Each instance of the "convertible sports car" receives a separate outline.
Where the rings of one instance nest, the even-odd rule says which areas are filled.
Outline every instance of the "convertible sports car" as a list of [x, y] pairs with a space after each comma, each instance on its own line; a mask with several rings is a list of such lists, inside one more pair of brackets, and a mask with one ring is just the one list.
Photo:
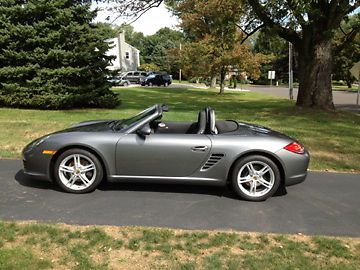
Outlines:
[[214, 110], [208, 107], [198, 113], [198, 122], [161, 122], [162, 114], [168, 111], [167, 105], [157, 104], [130, 118], [121, 120], [93, 121], [79, 123], [70, 128], [40, 138], [27, 145], [23, 151], [24, 173], [29, 176], [56, 182], [64, 191], [75, 193], [86, 193], [94, 190], [104, 178], [110, 181], [155, 181], [185, 183], [200, 183], [224, 185], [229, 184], [241, 198], [252, 201], [261, 201], [270, 197], [281, 187], [296, 184], [305, 180], [309, 161], [309, 154], [299, 142], [285, 135], [264, 127], [228, 120], [216, 121]]

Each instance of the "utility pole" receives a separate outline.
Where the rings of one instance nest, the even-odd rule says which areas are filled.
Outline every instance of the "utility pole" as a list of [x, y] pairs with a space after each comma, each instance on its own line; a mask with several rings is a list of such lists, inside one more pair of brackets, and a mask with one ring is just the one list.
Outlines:
[[[182, 70], [180, 66], [179, 73], [179, 81], [181, 84], [182, 76]], [[180, 42], [180, 57], [181, 55], [182, 45]]]
[[290, 100], [293, 100], [293, 46], [291, 42], [289, 42], [289, 96]]

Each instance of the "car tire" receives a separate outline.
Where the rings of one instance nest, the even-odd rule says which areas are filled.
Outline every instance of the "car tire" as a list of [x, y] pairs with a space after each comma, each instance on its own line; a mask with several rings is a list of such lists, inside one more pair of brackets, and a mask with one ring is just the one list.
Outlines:
[[152, 87], [154, 85], [152, 84], [154, 83], [150, 82], [149, 81], [148, 86]]
[[128, 87], [129, 85], [129, 83], [125, 82], [124, 85], [124, 87]]
[[94, 191], [103, 179], [103, 168], [101, 163], [97, 157], [93, 154], [85, 150], [81, 149], [70, 149], [61, 154], [57, 159], [55, 163], [54, 170], [54, 176], [55, 180], [62, 190], [71, 193], [75, 193], [79, 194]]
[[240, 198], [250, 201], [264, 201], [274, 195], [278, 189], [281, 183], [281, 175], [278, 167], [272, 160], [264, 156], [258, 155], [251, 155], [239, 160], [234, 166], [231, 176], [231, 184], [233, 189]]
[[164, 84], [165, 87], [168, 87], [168, 83], [166, 81]]

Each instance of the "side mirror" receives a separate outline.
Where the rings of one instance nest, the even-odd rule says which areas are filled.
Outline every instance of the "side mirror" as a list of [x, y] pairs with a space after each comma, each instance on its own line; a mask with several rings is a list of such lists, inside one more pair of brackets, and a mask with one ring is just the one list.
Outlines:
[[137, 130], [137, 134], [143, 137], [147, 136], [151, 134], [151, 128], [149, 124], [145, 124], [145, 125], [141, 127], [141, 128]]

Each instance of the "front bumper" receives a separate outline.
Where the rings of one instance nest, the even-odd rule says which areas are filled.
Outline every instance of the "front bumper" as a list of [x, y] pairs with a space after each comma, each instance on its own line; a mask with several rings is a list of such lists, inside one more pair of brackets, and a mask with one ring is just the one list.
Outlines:
[[30, 178], [38, 180], [48, 181], [52, 181], [49, 173], [51, 160], [52, 156], [42, 154], [41, 151], [35, 149], [34, 151], [27, 152], [23, 152], [23, 169], [24, 174]]

